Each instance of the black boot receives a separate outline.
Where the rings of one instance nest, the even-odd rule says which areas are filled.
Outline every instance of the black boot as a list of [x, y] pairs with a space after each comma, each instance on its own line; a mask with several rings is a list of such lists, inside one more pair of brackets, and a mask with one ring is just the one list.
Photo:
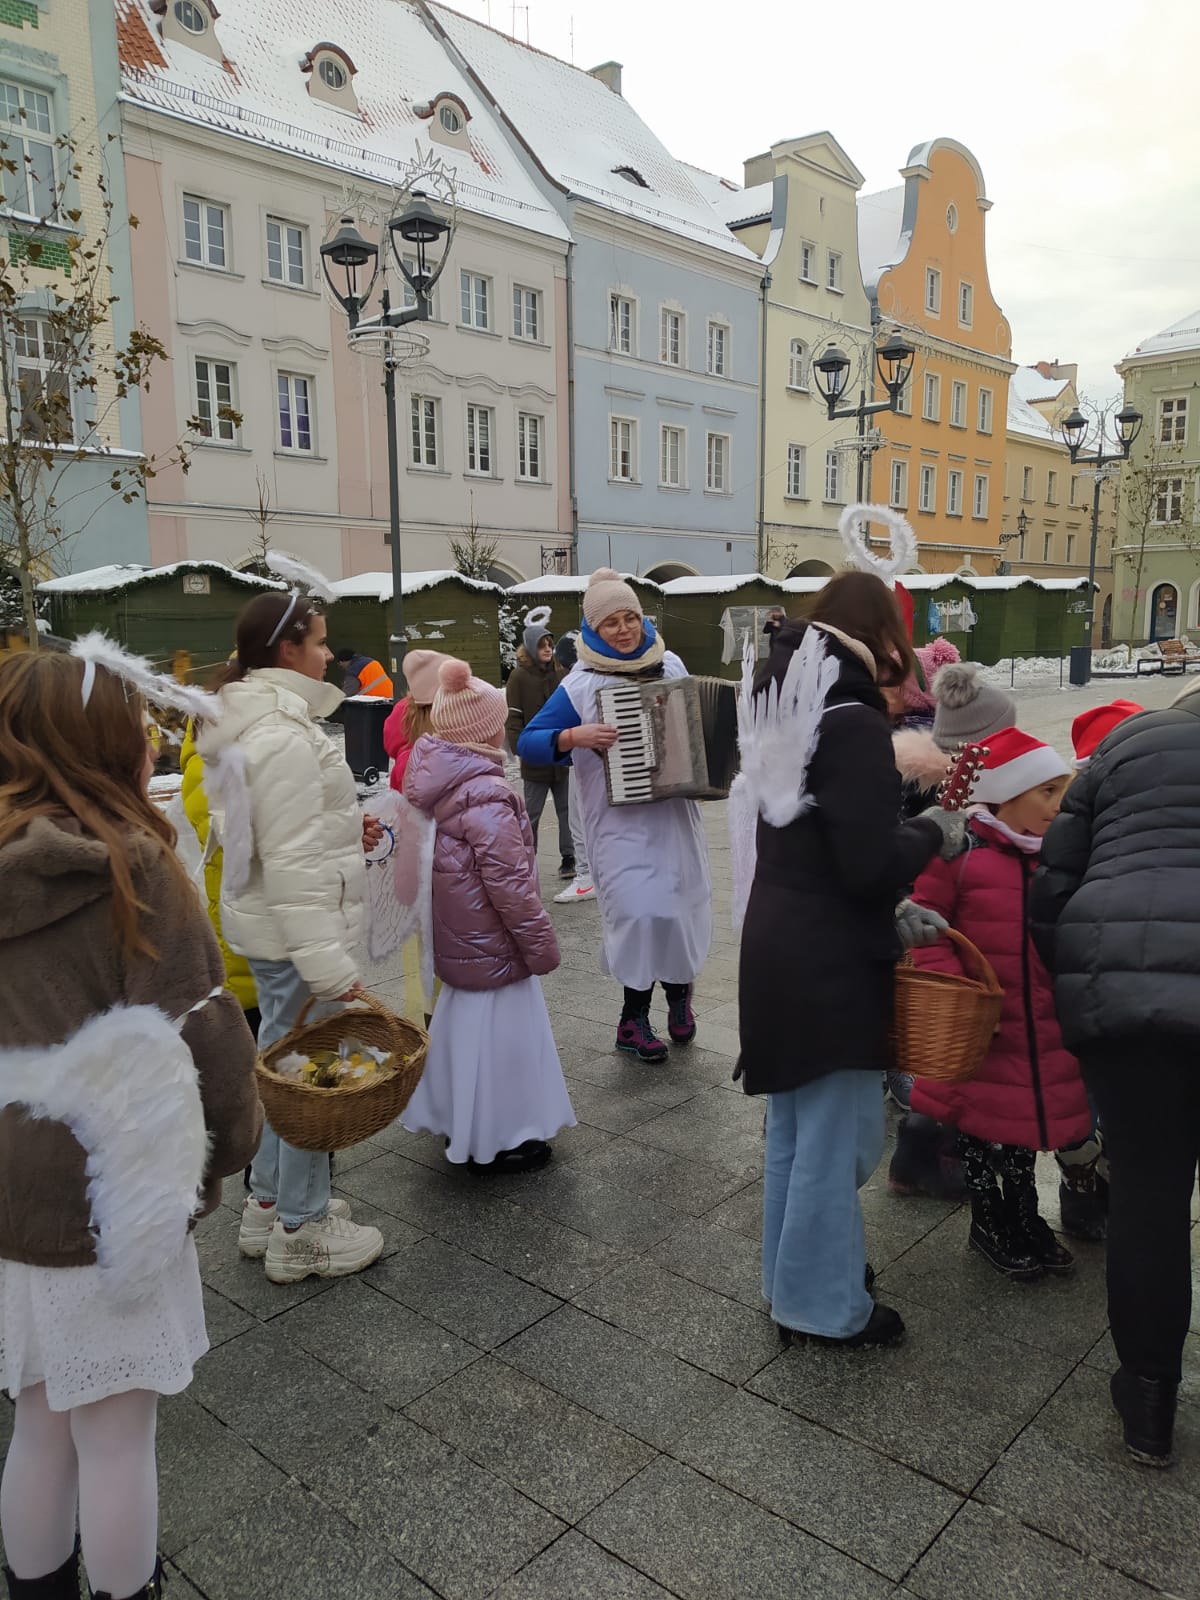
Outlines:
[[1006, 1177], [1004, 1181], [1004, 1201], [1015, 1234], [1047, 1272], [1065, 1276], [1074, 1270], [1074, 1257], [1059, 1241], [1050, 1226], [1039, 1214], [1037, 1189], [1031, 1172], [1028, 1181], [1016, 1184]]
[[876, 1302], [866, 1325], [858, 1333], [841, 1338], [837, 1338], [807, 1333], [777, 1324], [780, 1342], [799, 1346], [810, 1344], [846, 1349], [884, 1348], [899, 1345], [904, 1339], [905, 1325], [897, 1310]]
[[969, 1247], [975, 1249], [998, 1271], [1015, 1282], [1034, 1281], [1043, 1275], [1043, 1264], [1015, 1230], [998, 1186], [989, 1190], [972, 1192], [971, 1209], [972, 1218], [969, 1236]]
[[957, 1202], [964, 1198], [965, 1190], [961, 1161], [947, 1132], [933, 1119], [920, 1113], [907, 1113], [899, 1122], [894, 1152], [889, 1166], [888, 1185], [892, 1192], [903, 1197], [926, 1195], [934, 1199]]
[[93, 1600], [162, 1600], [167, 1577], [161, 1558], [156, 1561], [155, 1570], [149, 1582], [127, 1597], [116, 1597], [106, 1592], [93, 1591]]
[[1061, 1230], [1068, 1236], [1084, 1242], [1102, 1243], [1106, 1238], [1107, 1226], [1106, 1194], [1103, 1193], [1098, 1178], [1087, 1188], [1079, 1188], [1063, 1179], [1059, 1187]]
[[1122, 1420], [1125, 1446], [1131, 1456], [1143, 1464], [1158, 1468], [1171, 1466], [1177, 1385], [1170, 1381], [1139, 1377], [1122, 1367], [1111, 1378], [1110, 1391], [1114, 1406]]
[[4, 1570], [10, 1600], [80, 1600], [79, 1546], [77, 1541], [75, 1549], [64, 1564], [53, 1573], [36, 1579], [20, 1579], [5, 1565]]

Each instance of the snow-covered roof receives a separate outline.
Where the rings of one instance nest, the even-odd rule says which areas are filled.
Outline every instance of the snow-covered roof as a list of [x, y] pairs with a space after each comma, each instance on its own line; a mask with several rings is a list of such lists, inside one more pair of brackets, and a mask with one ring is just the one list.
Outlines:
[[686, 576], [670, 580], [661, 586], [666, 595], [714, 594], [731, 593], [752, 584], [764, 585], [782, 592], [784, 588], [783, 582], [755, 573], [714, 576]]
[[[413, 110], [448, 92], [463, 102], [469, 113], [469, 151], [439, 140], [431, 146], [455, 175], [460, 209], [499, 218], [559, 239], [569, 237], [564, 222], [532, 182], [490, 105], [408, 0], [341, 0], [318, 7], [304, 0], [222, 0], [215, 29], [227, 66], [192, 47], [163, 38], [149, 0], [115, 0], [125, 98], [380, 182], [397, 183], [419, 144], [429, 146], [429, 124]], [[310, 95], [301, 60], [322, 41], [346, 51], [356, 70], [352, 86], [362, 115], [354, 115]]]
[[[624, 97], [589, 73], [513, 39], [486, 25], [436, 3], [428, 7], [550, 176], [572, 196], [739, 258], [758, 260], [729, 233], [684, 164], [674, 158]], [[620, 176], [623, 169], [635, 177]]]
[[745, 192], [741, 184], [706, 170], [686, 161], [680, 161], [680, 165], [708, 203], [720, 211], [725, 203], [736, 198]]
[[1008, 393], [1007, 416], [1007, 427], [1010, 432], [1015, 432], [1049, 444], [1056, 444], [1065, 449], [1060, 438], [1048, 420], [1023, 399], [1010, 385]]
[[1200, 310], [1195, 310], [1152, 337], [1142, 340], [1125, 359], [1137, 356], [1180, 353], [1200, 348]]
[[97, 593], [126, 588], [141, 581], [163, 579], [176, 574], [199, 572], [216, 572], [225, 579], [254, 588], [282, 589], [287, 586], [280, 580], [264, 578], [240, 571], [222, 562], [207, 560], [196, 560], [169, 564], [155, 568], [134, 564], [109, 565], [65, 575], [38, 584], [39, 592], [56, 593]]
[[1015, 391], [1021, 400], [1030, 404], [1057, 400], [1068, 386], [1068, 380], [1063, 378], [1046, 377], [1035, 366], [1021, 365], [1010, 376], [1010, 395]]
[[903, 260], [911, 238], [901, 232], [906, 187], [902, 186], [862, 196], [858, 199], [858, 233], [860, 268], [865, 286], [870, 290], [874, 288], [885, 270]]
[[733, 227], [756, 221], [768, 220], [773, 216], [774, 183], [769, 181], [750, 188], [728, 193], [718, 199], [715, 207], [728, 226]]
[[[560, 575], [548, 574], [510, 586], [505, 592], [512, 595], [534, 595], [550, 593], [581, 593], [588, 587], [589, 575]], [[656, 590], [661, 587], [652, 580], [625, 572], [622, 577], [629, 581]]]
[[[391, 571], [383, 572], [368, 572], [333, 581], [330, 586], [339, 599], [364, 598], [387, 602], [393, 598], [393, 580]], [[504, 592], [499, 585], [465, 576], [452, 569], [408, 572], [403, 573], [402, 595], [414, 594], [433, 587], [446, 580], [453, 579], [465, 586], [483, 593], [500, 594]]]

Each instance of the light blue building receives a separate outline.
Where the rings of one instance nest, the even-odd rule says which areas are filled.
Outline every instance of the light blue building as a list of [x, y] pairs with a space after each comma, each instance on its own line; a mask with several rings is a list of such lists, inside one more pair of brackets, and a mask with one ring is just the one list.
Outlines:
[[428, 5], [427, 14], [497, 108], [525, 151], [533, 172], [571, 230], [567, 300], [576, 562], [581, 573], [603, 564], [657, 579], [754, 571], [762, 264], [728, 232], [704, 190], [718, 181], [677, 162], [621, 95], [621, 68], [613, 62], [586, 73], [442, 6]]

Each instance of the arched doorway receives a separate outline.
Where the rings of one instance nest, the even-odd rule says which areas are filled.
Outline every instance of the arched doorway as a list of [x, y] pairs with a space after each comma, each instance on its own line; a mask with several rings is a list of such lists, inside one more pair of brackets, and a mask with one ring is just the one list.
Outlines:
[[644, 575], [647, 580], [661, 585], [676, 578], [697, 576], [695, 569], [681, 563], [663, 562], [648, 570]]
[[1109, 647], [1112, 642], [1112, 624], [1113, 598], [1111, 593], [1105, 597], [1102, 608], [1101, 625], [1101, 647]]
[[486, 580], [505, 588], [523, 580], [520, 574], [507, 567], [492, 563], [487, 570]]
[[1178, 619], [1178, 591], [1172, 583], [1162, 583], [1155, 586], [1151, 596], [1148, 635], [1150, 642], [1175, 638]]
[[826, 562], [816, 559], [812, 559], [801, 562], [792, 568], [787, 575], [788, 578], [823, 577], [829, 577], [833, 575], [834, 569]]

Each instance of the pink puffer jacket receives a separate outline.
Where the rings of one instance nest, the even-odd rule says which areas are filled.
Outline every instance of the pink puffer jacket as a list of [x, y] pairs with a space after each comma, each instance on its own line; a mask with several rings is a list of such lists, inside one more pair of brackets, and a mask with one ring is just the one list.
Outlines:
[[[999, 1028], [982, 1066], [972, 1080], [957, 1085], [916, 1078], [911, 1101], [914, 1109], [984, 1140], [1048, 1151], [1083, 1140], [1091, 1130], [1091, 1117], [1078, 1064], [1063, 1043], [1056, 1013], [1052, 981], [1035, 949], [1029, 933], [1028, 890], [1039, 856], [1026, 854], [977, 818], [969, 824], [970, 851], [949, 863], [935, 858], [918, 879], [912, 898], [939, 913], [982, 951], [994, 968], [1005, 993]], [[948, 972], [963, 972], [955, 947], [944, 941], [913, 953], [917, 966]]]
[[398, 792], [403, 792], [403, 780], [413, 748], [404, 737], [404, 721], [410, 699], [406, 695], [393, 708], [384, 722], [382, 740], [387, 754], [392, 762], [389, 777], [390, 788]]
[[436, 974], [449, 986], [467, 990], [493, 990], [558, 968], [560, 956], [554, 930], [540, 898], [532, 833], [523, 802], [506, 783], [499, 752], [494, 756], [427, 735], [417, 741], [407, 765], [402, 791], [412, 804], [434, 819], [437, 827], [433, 868], [434, 961]]

